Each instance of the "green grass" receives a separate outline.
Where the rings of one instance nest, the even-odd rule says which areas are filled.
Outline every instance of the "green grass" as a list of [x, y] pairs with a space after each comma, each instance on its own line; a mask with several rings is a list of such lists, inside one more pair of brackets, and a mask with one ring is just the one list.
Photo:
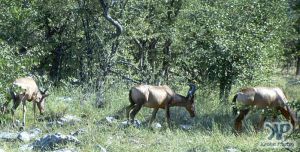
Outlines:
[[[159, 111], [155, 122], [161, 123], [163, 127], [159, 129], [151, 129], [147, 124], [151, 115], [152, 109], [144, 108], [137, 114], [136, 119], [142, 120], [143, 124], [139, 129], [132, 126], [126, 128], [120, 127], [120, 123], [126, 120], [124, 108], [129, 105], [128, 96], [128, 91], [130, 86], [112, 87], [106, 93], [106, 104], [104, 108], [94, 108], [95, 92], [87, 93], [83, 93], [81, 88], [73, 87], [54, 89], [50, 90], [51, 94], [48, 99], [46, 105], [46, 113], [44, 117], [59, 117], [65, 114], [71, 114], [82, 118], [83, 122], [70, 126], [61, 126], [47, 127], [47, 121], [40, 121], [34, 124], [33, 119], [32, 105], [28, 103], [27, 122], [27, 129], [37, 127], [43, 130], [42, 136], [49, 133], [58, 133], [68, 134], [81, 128], [86, 131], [77, 137], [82, 143], [77, 146], [70, 144], [60, 147], [65, 147], [74, 148], [79, 151], [100, 151], [100, 148], [96, 145], [100, 145], [110, 151], [158, 152], [162, 151], [179, 152], [192, 152], [211, 151], [222, 152], [229, 148], [235, 148], [241, 151], [288, 151], [284, 149], [261, 149], [257, 147], [260, 141], [265, 140], [268, 135], [266, 130], [255, 134], [253, 127], [256, 124], [258, 115], [257, 113], [251, 113], [244, 122], [243, 132], [240, 136], [236, 136], [233, 132], [233, 123], [235, 118], [231, 113], [231, 103], [221, 104], [217, 101], [216, 91], [212, 91], [208, 93], [200, 89], [197, 93], [196, 102], [197, 116], [193, 119], [190, 118], [188, 113], [182, 108], [171, 108], [172, 129], [166, 128], [164, 109]], [[272, 85], [277, 85], [284, 88], [290, 99], [300, 101], [300, 84], [295, 84], [287, 83], [293, 79], [281, 77], [283, 78], [274, 78]], [[18, 151], [18, 148], [24, 144], [20, 142], [1, 142], [0, 147], [8, 151]], [[18, 131], [18, 128], [11, 127], [9, 122], [1, 125], [0, 129], [3, 131]], [[120, 116], [116, 123], [109, 123], [104, 120], [108, 116]], [[192, 125], [192, 129], [187, 131], [180, 128], [180, 124], [188, 124]], [[16, 119], [21, 119], [22, 112], [20, 106], [16, 114]], [[59, 98], [63, 96], [71, 97], [73, 101], [64, 101]], [[180, 89], [176, 88], [178, 92], [185, 94], [187, 88]], [[299, 137], [296, 136], [295, 140], [300, 147]], [[8, 120], [10, 117], [5, 116]], [[237, 87], [232, 90], [237, 90]], [[230, 99], [232, 99], [233, 93]]]

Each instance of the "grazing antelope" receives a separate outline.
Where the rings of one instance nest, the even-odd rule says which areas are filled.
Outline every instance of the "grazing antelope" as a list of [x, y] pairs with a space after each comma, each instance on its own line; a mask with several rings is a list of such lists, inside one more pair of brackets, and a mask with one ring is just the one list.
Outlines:
[[[259, 108], [264, 109], [270, 108], [280, 112], [286, 119], [291, 120], [291, 123], [295, 129], [297, 121], [295, 113], [290, 109], [290, 108], [287, 104], [288, 101], [285, 96], [283, 92], [280, 88], [255, 87], [251, 88], [247, 88], [243, 89], [236, 94], [233, 99], [233, 102], [235, 105], [237, 100], [238, 103], [244, 107], [241, 109], [239, 114], [235, 121], [234, 127], [236, 131], [240, 132], [242, 127], [242, 121], [247, 114], [250, 110], [250, 107], [255, 107]], [[258, 124], [258, 129], [262, 128], [265, 120], [266, 120], [266, 116], [261, 115], [260, 117], [260, 121]], [[237, 109], [236, 105], [233, 109], [233, 113], [235, 114], [237, 113]], [[273, 118], [276, 118], [275, 114]]]
[[190, 88], [186, 97], [185, 97], [181, 95], [177, 94], [167, 86], [165, 85], [161, 86], [143, 85], [139, 85], [131, 88], [130, 92], [129, 93], [129, 97], [130, 105], [126, 108], [127, 110], [127, 118], [129, 121], [129, 115], [131, 119], [131, 124], [132, 122], [133, 124], [135, 115], [138, 113], [142, 106], [152, 108], [154, 108], [149, 124], [151, 125], [156, 116], [157, 111], [161, 108], [166, 110], [166, 116], [168, 127], [170, 127], [170, 113], [169, 108], [173, 106], [178, 106], [185, 107], [188, 112], [189, 112], [191, 117], [194, 117], [195, 115], [194, 94], [196, 90], [196, 86], [192, 84], [190, 84]]
[[24, 129], [25, 125], [26, 107], [26, 101], [32, 101], [33, 105], [34, 116], [34, 120], [35, 122], [36, 114], [36, 105], [37, 105], [41, 115], [44, 113], [44, 106], [45, 98], [49, 95], [47, 94], [46, 93], [47, 89], [44, 91], [40, 91], [36, 83], [33, 78], [29, 77], [22, 77], [24, 78], [19, 78], [14, 81], [12, 86], [8, 91], [9, 96], [8, 97], [4, 107], [6, 108], [11, 100], [13, 100], [13, 106], [11, 111], [13, 120], [13, 124], [15, 121], [15, 116], [14, 118], [15, 111], [20, 104], [21, 103], [22, 103], [23, 111], [23, 118], [22, 125], [21, 129]]

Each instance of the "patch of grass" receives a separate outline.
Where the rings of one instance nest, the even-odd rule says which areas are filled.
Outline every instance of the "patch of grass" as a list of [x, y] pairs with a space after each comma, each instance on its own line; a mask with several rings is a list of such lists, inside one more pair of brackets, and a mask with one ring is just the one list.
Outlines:
[[[47, 100], [46, 105], [46, 112], [44, 118], [49, 117], [49, 120], [57, 119], [68, 113], [82, 118], [82, 122], [72, 125], [47, 127], [48, 120], [34, 123], [33, 118], [32, 105], [28, 103], [27, 122], [27, 129], [37, 127], [43, 130], [43, 135], [47, 133], [59, 133], [69, 134], [80, 129], [84, 129], [86, 131], [77, 137], [82, 143], [78, 146], [69, 143], [67, 147], [75, 149], [79, 151], [100, 151], [101, 147], [105, 148], [109, 151], [129, 151], [158, 152], [162, 151], [183, 152], [214, 151], [226, 151], [226, 149], [236, 149], [240, 151], [288, 151], [284, 149], [261, 149], [257, 147], [260, 141], [264, 140], [268, 135], [268, 131], [263, 131], [255, 134], [253, 127], [257, 122], [258, 113], [251, 113], [243, 123], [244, 127], [243, 132], [240, 136], [236, 136], [233, 132], [233, 125], [235, 117], [231, 112], [231, 103], [219, 103], [216, 96], [217, 92], [206, 93], [198, 90], [196, 100], [196, 117], [192, 120], [184, 108], [172, 107], [171, 112], [172, 129], [168, 129], [166, 126], [164, 110], [159, 110], [155, 122], [161, 123], [163, 127], [160, 129], [151, 129], [147, 125], [152, 113], [152, 109], [143, 107], [136, 117], [144, 123], [139, 129], [132, 126], [126, 127], [120, 127], [120, 123], [126, 120], [124, 108], [129, 105], [128, 96], [129, 86], [121, 86], [110, 88], [105, 94], [106, 103], [105, 107], [100, 109], [94, 107], [95, 97], [95, 92], [84, 93], [81, 88], [75, 87], [61, 88], [50, 90], [51, 94]], [[285, 87], [286, 92], [290, 98], [300, 101], [300, 97], [297, 91], [300, 91], [299, 86], [289, 86], [286, 78], [276, 81]], [[23, 143], [1, 142], [0, 147], [10, 151], [18, 151], [19, 146], [23, 146]], [[117, 122], [109, 123], [105, 121], [105, 116], [118, 116]], [[180, 128], [180, 124], [187, 124], [192, 125], [192, 129], [187, 131]], [[17, 111], [16, 117], [20, 120], [22, 113], [20, 107]], [[4, 126], [1, 129], [17, 131], [18, 129], [10, 127]], [[299, 143], [298, 133], [290, 137]], [[184, 95], [186, 88], [180, 89], [176, 88]]]

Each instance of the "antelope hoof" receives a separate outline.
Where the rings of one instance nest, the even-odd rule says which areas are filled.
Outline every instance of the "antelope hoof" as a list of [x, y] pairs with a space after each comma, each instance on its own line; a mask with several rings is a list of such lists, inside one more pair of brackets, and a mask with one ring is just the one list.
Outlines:
[[25, 127], [23, 126], [22, 125], [19, 129], [19, 131], [24, 131]]
[[239, 130], [234, 129], [233, 132], [235, 136], [240, 136], [242, 132], [243, 131]]

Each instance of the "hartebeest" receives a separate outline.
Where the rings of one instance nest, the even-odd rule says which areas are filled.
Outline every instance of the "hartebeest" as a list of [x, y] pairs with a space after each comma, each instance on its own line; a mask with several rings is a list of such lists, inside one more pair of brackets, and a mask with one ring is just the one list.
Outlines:
[[[233, 101], [235, 105], [237, 101], [241, 107], [242, 107], [238, 116], [235, 121], [234, 127], [236, 131], [240, 132], [242, 127], [242, 121], [247, 114], [250, 110], [251, 107], [257, 107], [255, 108], [265, 109], [269, 108], [278, 111], [282, 112], [281, 113], [286, 119], [291, 120], [291, 123], [295, 129], [297, 121], [295, 113], [291, 110], [287, 103], [288, 103], [288, 101], [282, 90], [279, 88], [256, 87], [252, 88], [246, 88], [241, 90], [234, 96]], [[259, 123], [258, 124], [258, 129], [262, 128], [265, 120], [267, 116], [261, 115], [260, 118], [261, 119]], [[237, 108], [236, 105], [233, 109], [234, 114], [238, 113], [237, 112]], [[274, 115], [274, 118], [276, 118], [276, 115]]]
[[14, 81], [12, 85], [8, 90], [8, 95], [6, 103], [4, 104], [6, 108], [7, 107], [10, 101], [13, 100], [13, 106], [11, 110], [12, 115], [13, 119], [13, 124], [15, 121], [15, 116], [14, 118], [15, 111], [20, 104], [21, 103], [22, 103], [23, 109], [23, 113], [22, 128], [26, 127], [25, 126], [26, 108], [26, 101], [32, 101], [33, 105], [34, 117], [34, 122], [35, 120], [36, 105], [37, 105], [41, 115], [44, 113], [44, 106], [45, 98], [49, 95], [47, 94], [46, 93], [47, 89], [44, 91], [40, 91], [36, 83], [33, 78], [29, 77], [22, 77], [24, 78], [19, 78]]
[[154, 108], [149, 124], [151, 125], [156, 116], [157, 111], [161, 108], [166, 110], [166, 117], [168, 126], [170, 127], [170, 113], [169, 108], [173, 106], [178, 106], [185, 107], [188, 112], [189, 112], [191, 117], [194, 117], [195, 115], [194, 94], [196, 90], [196, 86], [192, 84], [190, 84], [190, 88], [186, 97], [183, 96], [175, 93], [172, 89], [165, 85], [161, 86], [143, 85], [139, 85], [132, 88], [131, 89], [129, 93], [129, 97], [130, 105], [126, 108], [127, 110], [127, 118], [129, 121], [129, 114], [131, 119], [131, 124], [132, 122], [133, 124], [135, 115], [138, 113], [142, 106], [152, 108]]

